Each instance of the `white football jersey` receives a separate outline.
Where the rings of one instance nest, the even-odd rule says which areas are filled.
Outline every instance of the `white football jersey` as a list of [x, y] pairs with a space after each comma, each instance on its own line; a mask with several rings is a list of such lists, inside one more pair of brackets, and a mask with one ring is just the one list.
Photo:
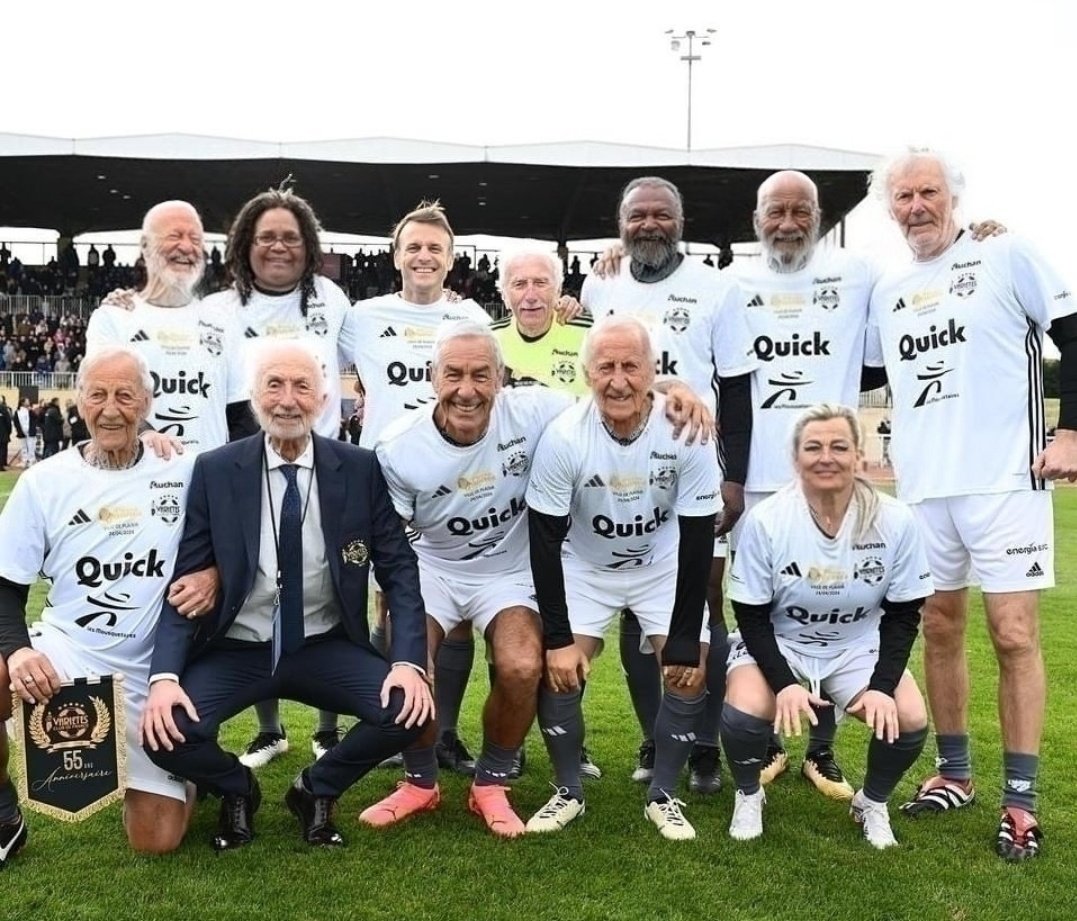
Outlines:
[[122, 345], [132, 347], [142, 353], [153, 376], [154, 400], [148, 421], [156, 430], [179, 438], [189, 452], [206, 451], [228, 442], [227, 404], [249, 400], [249, 391], [244, 377], [234, 319], [230, 313], [197, 300], [183, 307], [169, 308], [157, 307], [136, 296], [134, 309], [130, 310], [104, 304], [92, 312], [87, 329], [87, 353], [91, 354], [104, 345]]
[[231, 312], [239, 334], [243, 357], [241, 378], [249, 394], [252, 345], [267, 338], [303, 339], [320, 358], [325, 376], [328, 396], [325, 407], [315, 426], [317, 434], [334, 439], [338, 437], [341, 418], [340, 362], [338, 345], [341, 329], [351, 308], [347, 295], [331, 281], [321, 276], [315, 276], [315, 294], [308, 300], [308, 310], [305, 319], [300, 306], [301, 294], [299, 288], [278, 296], [254, 290], [246, 305], [242, 305], [237, 292], [232, 288], [207, 297], [204, 302], [210, 309]]
[[776, 273], [761, 259], [740, 265], [736, 271], [745, 299], [747, 319], [759, 365], [751, 377], [753, 418], [746, 490], [772, 493], [794, 478], [791, 441], [793, 425], [806, 408], [822, 402], [838, 403], [855, 409], [858, 405], [868, 307], [875, 274], [868, 263], [845, 250], [817, 248], [808, 264], [798, 272]]
[[385, 295], [357, 303], [349, 315], [341, 339], [341, 348], [346, 360], [354, 363], [366, 391], [365, 415], [360, 444], [372, 448], [385, 427], [405, 411], [433, 402], [434, 397], [431, 383], [430, 362], [436, 331], [443, 321], [467, 319], [486, 325], [492, 321], [489, 316], [475, 301], [467, 300], [451, 303], [444, 299], [430, 305], [415, 305], [396, 295]]
[[866, 360], [869, 365], [885, 365], [893, 398], [891, 451], [900, 497], [909, 503], [939, 497], [1045, 489], [1050, 485], [1033, 477], [1030, 465], [1046, 443], [1042, 382], [1042, 338], [1052, 321], [1077, 310], [1071, 290], [1026, 241], [1010, 234], [977, 242], [966, 232], [937, 259], [909, 264], [883, 273], [872, 295]]
[[660, 377], [669, 376], [681, 378], [715, 413], [717, 408], [717, 375], [725, 377], [742, 375], [754, 370], [758, 365], [745, 317], [743, 293], [733, 276], [686, 259], [668, 278], [654, 283], [640, 283], [630, 275], [630, 259], [622, 259], [619, 274], [605, 280], [592, 273], [586, 278], [580, 300], [596, 319], [611, 314], [633, 316], [648, 328], [657, 357], [656, 370]]
[[383, 432], [376, 449], [397, 513], [419, 533], [413, 545], [421, 563], [452, 574], [483, 574], [515, 571], [528, 566], [529, 550], [525, 496], [537, 443], [546, 425], [574, 401], [571, 395], [543, 388], [503, 390], [496, 396], [488, 432], [475, 445], [459, 446], [449, 443], [438, 431], [433, 420], [434, 407], [427, 407], [396, 420]]
[[148, 667], [156, 625], [183, 531], [187, 491], [194, 462], [191, 451], [164, 461], [148, 450], [131, 470], [103, 471], [86, 463], [77, 449], [69, 449], [30, 468], [19, 479], [0, 516], [0, 530], [9, 537], [0, 543], [0, 576], [18, 584], [33, 584], [40, 575], [52, 583], [40, 619], [69, 637], [77, 647], [93, 650], [123, 666]]
[[748, 511], [733, 563], [728, 594], [731, 600], [754, 605], [770, 604], [775, 634], [805, 656], [828, 659], [851, 647], [876, 643], [882, 600], [901, 602], [931, 595], [933, 587], [922, 542], [910, 509], [897, 500], [882, 493], [876, 524], [860, 542], [853, 542], [855, 516], [850, 508], [836, 537], [829, 538], [817, 528], [798, 482], [792, 482]]
[[713, 445], [687, 444], [673, 439], [671, 425], [664, 417], [664, 398], [656, 393], [651, 413], [643, 432], [631, 445], [621, 445], [606, 431], [595, 403], [589, 398], [569, 408], [549, 425], [535, 457], [526, 503], [540, 513], [572, 517], [565, 551], [594, 566], [614, 570], [626, 570], [665, 559], [677, 553], [679, 534], [677, 515], [702, 516], [717, 513], [720, 507], [720, 473]]

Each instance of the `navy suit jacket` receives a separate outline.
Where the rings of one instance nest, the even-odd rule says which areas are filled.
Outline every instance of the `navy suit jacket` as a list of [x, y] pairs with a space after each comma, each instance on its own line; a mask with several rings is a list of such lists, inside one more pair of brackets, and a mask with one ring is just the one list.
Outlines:
[[[367, 619], [368, 578], [371, 563], [392, 612], [391, 660], [426, 667], [426, 619], [420, 591], [417, 560], [389, 496], [388, 489], [374, 452], [312, 434], [314, 463], [327, 559], [347, 635], [353, 642], [370, 647]], [[221, 577], [217, 604], [212, 614], [191, 620], [180, 615], [172, 605], [165, 601], [156, 632], [150, 673], [183, 673], [185, 665], [224, 637], [253, 587], [258, 564], [263, 488], [264, 433], [259, 433], [200, 455], [196, 460], [187, 500], [185, 525], [174, 571], [174, 579], [215, 564]], [[367, 548], [369, 561], [355, 561], [361, 544]]]

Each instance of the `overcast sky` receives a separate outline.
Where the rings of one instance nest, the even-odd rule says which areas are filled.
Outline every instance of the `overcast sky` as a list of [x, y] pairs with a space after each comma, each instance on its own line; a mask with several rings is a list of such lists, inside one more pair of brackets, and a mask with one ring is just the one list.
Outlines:
[[[969, 185], [965, 212], [996, 217], [1033, 240], [1072, 279], [1077, 242], [1077, 192], [1067, 171], [1073, 160], [1073, 58], [1077, 35], [1077, 5], [1060, 0], [1023, 0], [1019, 4], [939, 0], [853, 0], [621, 3], [548, 0], [544, 3], [312, 2], [214, 3], [192, 0], [177, 4], [98, 0], [91, 2], [6, 0], [0, 74], [5, 91], [0, 129], [9, 133], [80, 137], [178, 132], [272, 140], [390, 136], [479, 144], [588, 140], [684, 148], [687, 67], [670, 48], [665, 30], [717, 29], [694, 71], [693, 148], [795, 143], [882, 153], [911, 142], [945, 148], [964, 166]], [[904, 252], [878, 205], [862, 206], [851, 225], [850, 244], [879, 254]]]

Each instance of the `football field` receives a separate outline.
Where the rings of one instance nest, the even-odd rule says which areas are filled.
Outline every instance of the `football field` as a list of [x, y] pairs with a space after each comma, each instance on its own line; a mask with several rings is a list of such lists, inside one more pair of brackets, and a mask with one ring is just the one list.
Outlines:
[[[216, 801], [200, 802], [188, 838], [176, 854], [157, 858], [135, 856], [126, 847], [118, 805], [74, 826], [29, 813], [30, 844], [0, 876], [0, 919], [318, 919], [481, 921], [497, 919], [723, 919], [809, 919], [813, 921], [1077, 919], [1077, 768], [1072, 733], [1077, 702], [1077, 488], [1055, 492], [1058, 586], [1042, 599], [1042, 629], [1049, 684], [1048, 716], [1044, 735], [1040, 816], [1046, 835], [1041, 859], [1015, 867], [993, 855], [1001, 776], [1001, 752], [995, 704], [996, 669], [977, 599], [971, 618], [969, 649], [973, 686], [971, 715], [978, 800], [968, 810], [914, 821], [897, 814], [896, 804], [913, 792], [917, 779], [932, 772], [933, 742], [896, 792], [891, 814], [900, 847], [877, 853], [864, 842], [843, 805], [824, 799], [798, 775], [803, 740], [789, 739], [790, 770], [769, 788], [763, 839], [736, 843], [726, 835], [734, 796], [727, 771], [723, 791], [708, 799], [680, 791], [699, 837], [693, 842], [666, 842], [643, 817], [643, 788], [629, 780], [640, 740], [617, 659], [615, 637], [597, 663], [585, 697], [588, 747], [605, 776], [588, 784], [587, 814], [559, 834], [498, 841], [466, 810], [467, 780], [443, 775], [441, 808], [386, 831], [359, 826], [357, 812], [392, 789], [398, 773], [377, 769], [341, 800], [337, 820], [348, 847], [334, 851], [312, 850], [300, 840], [298, 825], [280, 801], [291, 779], [311, 759], [309, 742], [316, 714], [304, 706], [284, 704], [284, 721], [293, 747], [259, 773], [264, 798], [251, 847], [216, 857], [208, 843], [216, 823]], [[541, 740], [534, 728], [528, 741], [528, 771], [511, 796], [525, 818], [548, 799], [550, 773]], [[851, 719], [839, 726], [837, 757], [855, 787], [863, 777], [868, 732]], [[479, 650], [461, 724], [461, 735], [474, 751], [480, 742], [479, 714], [488, 679]], [[254, 734], [251, 716], [245, 713], [224, 727], [224, 743], [237, 750]], [[9, 494], [15, 475], [1, 474], [0, 504]], [[31, 620], [44, 601], [41, 585], [31, 595]], [[916, 643], [913, 670], [920, 676], [920, 642]], [[6, 526], [0, 540], [18, 540]]]

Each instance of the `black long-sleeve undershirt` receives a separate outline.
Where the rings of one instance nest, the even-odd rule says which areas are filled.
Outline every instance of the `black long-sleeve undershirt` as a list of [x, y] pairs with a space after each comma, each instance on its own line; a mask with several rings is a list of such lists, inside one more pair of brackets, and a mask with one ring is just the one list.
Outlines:
[[747, 477], [753, 417], [751, 393], [751, 374], [719, 378], [718, 430], [724, 468], [723, 474], [726, 481], [743, 485]]
[[29, 633], [25, 618], [30, 586], [12, 582], [0, 576], [0, 655], [5, 659], [18, 649], [31, 646]]

